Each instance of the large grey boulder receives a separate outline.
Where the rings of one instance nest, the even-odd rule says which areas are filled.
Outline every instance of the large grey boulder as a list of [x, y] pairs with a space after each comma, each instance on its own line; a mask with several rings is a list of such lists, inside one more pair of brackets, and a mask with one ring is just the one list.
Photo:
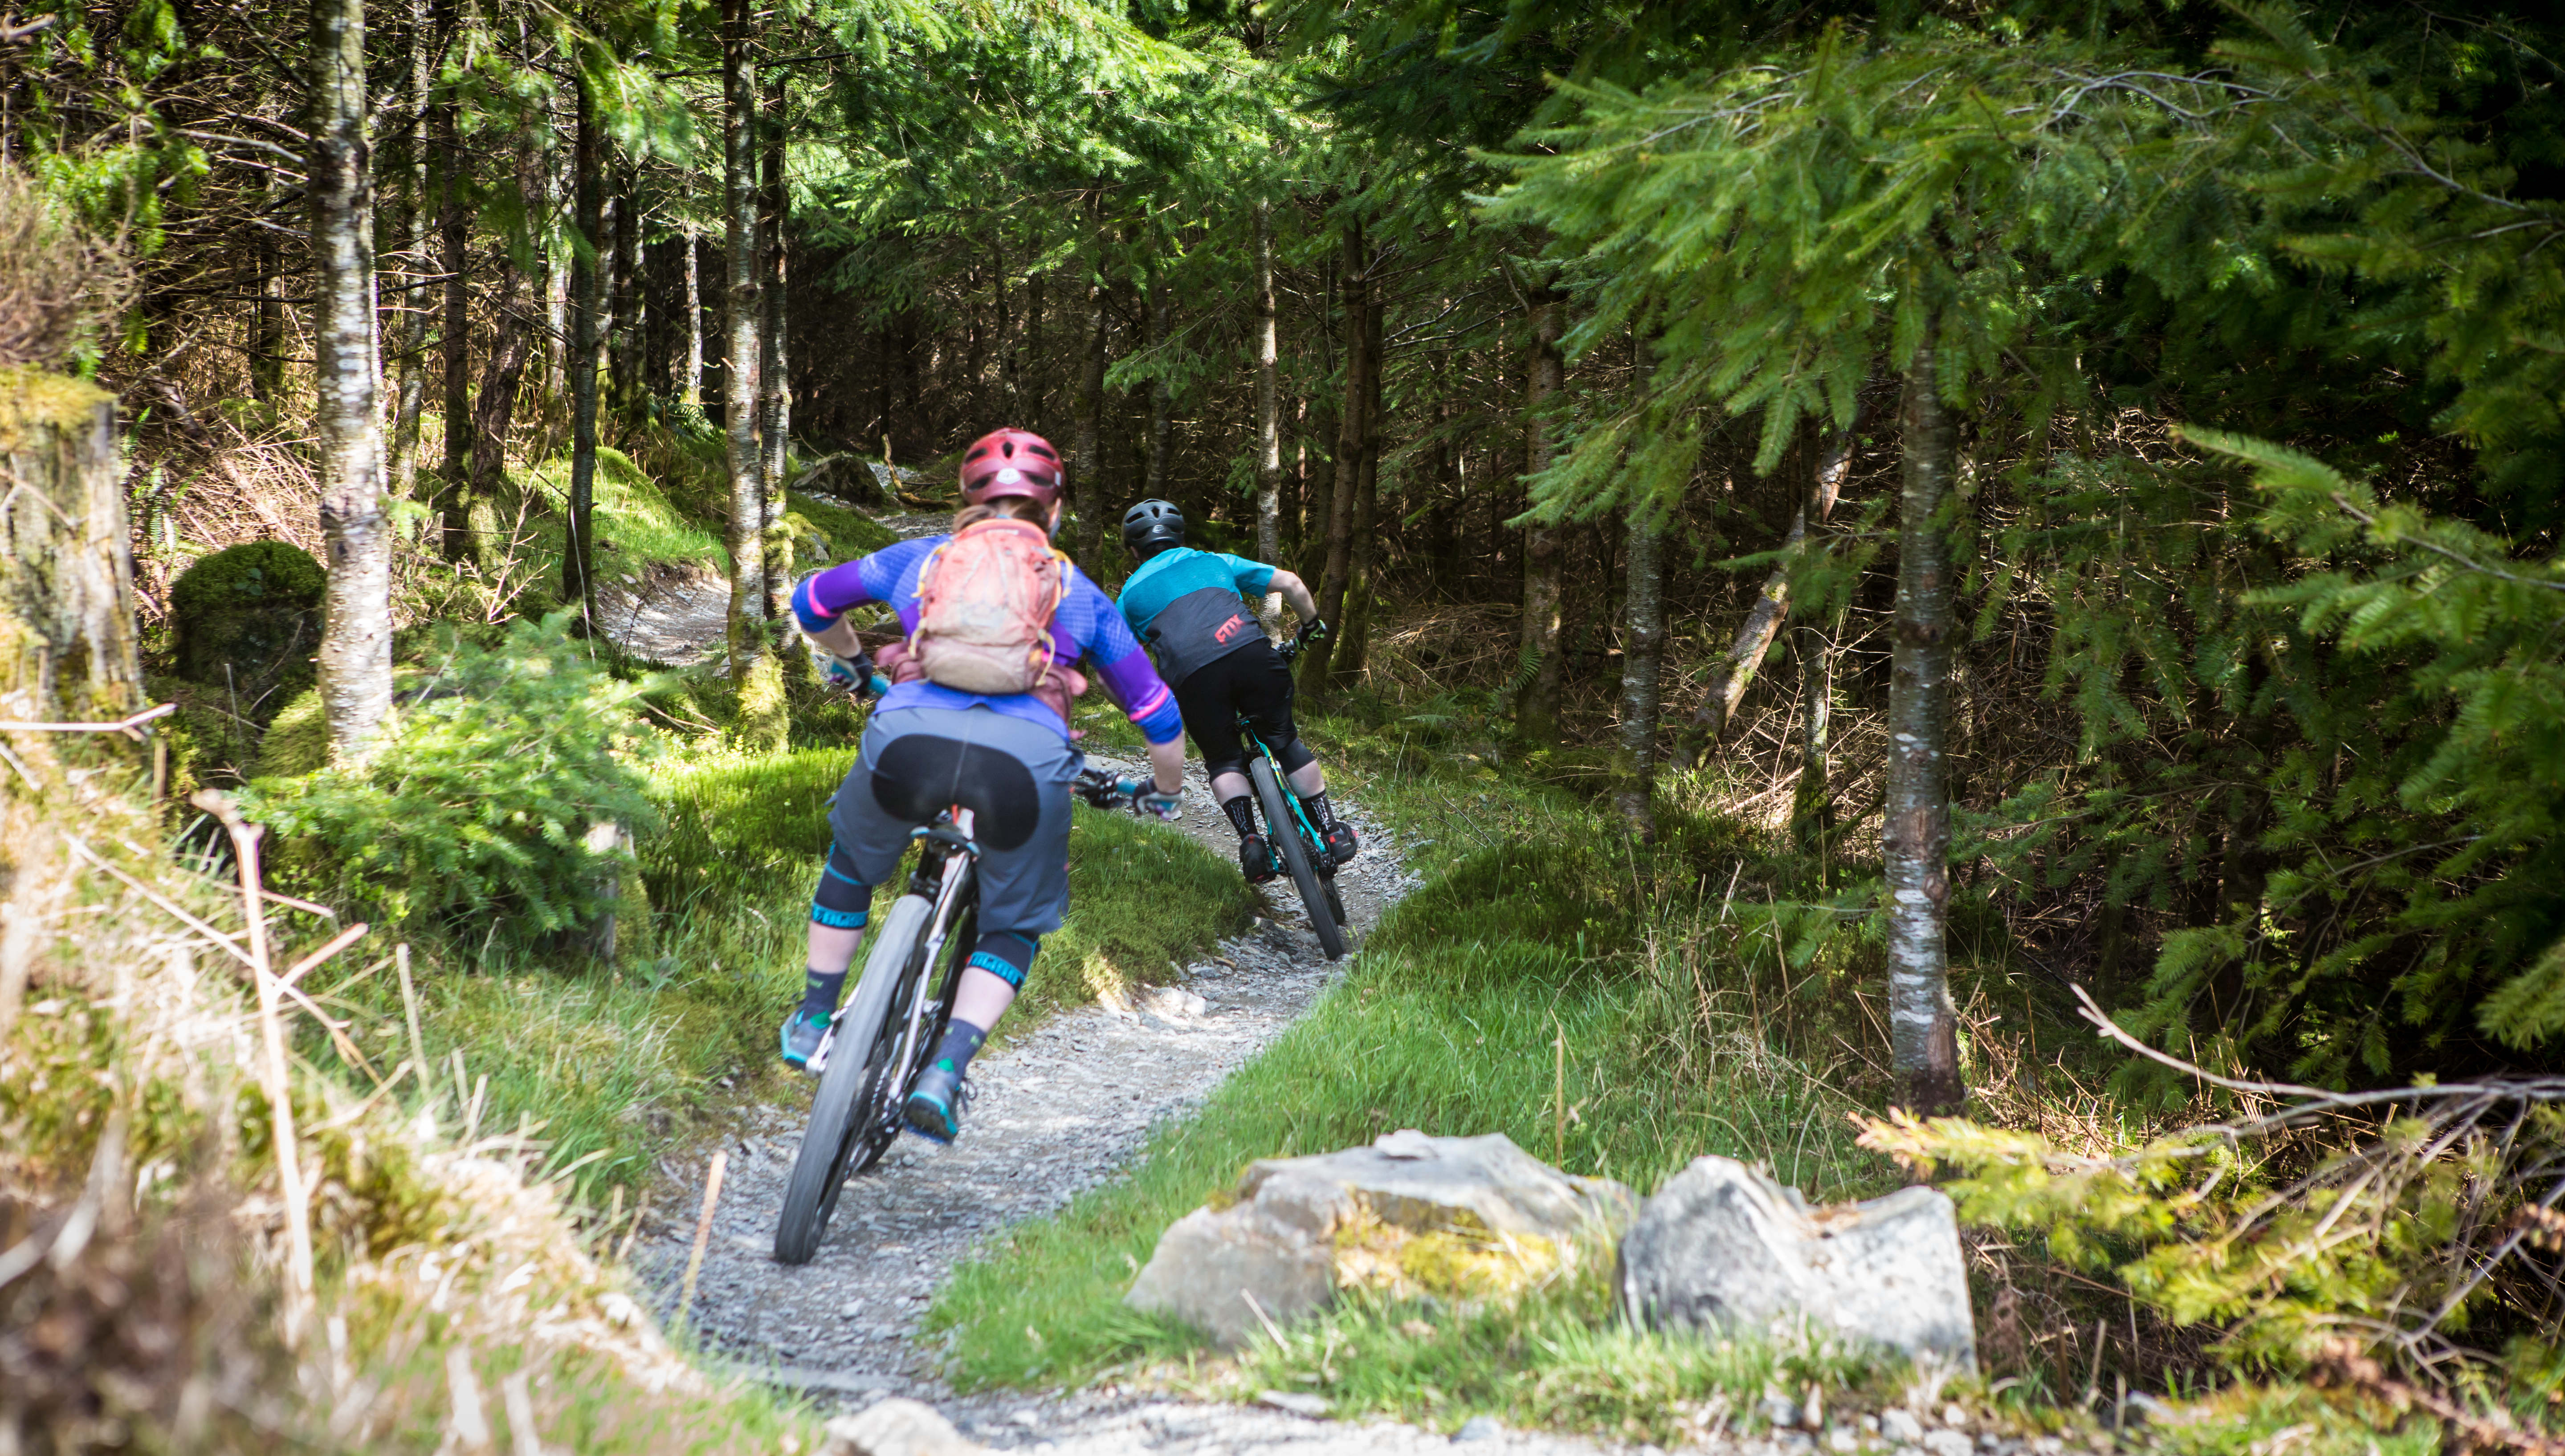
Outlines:
[[1249, 1167], [1229, 1196], [1186, 1215], [1167, 1229], [1124, 1302], [1136, 1310], [1169, 1313], [1206, 1331], [1227, 1349], [1243, 1345], [1270, 1321], [1278, 1326], [1325, 1307], [1338, 1288], [1361, 1285], [1461, 1299], [1502, 1297], [1608, 1243], [1631, 1217], [1632, 1194], [1616, 1181], [1567, 1175], [1524, 1153], [1502, 1135], [1442, 1139], [1403, 1129], [1370, 1144], [1324, 1154], [1258, 1161]]
[[1974, 1370], [1974, 1322], [1953, 1205], [1945, 1193], [1918, 1186], [1865, 1202], [1811, 1209], [1800, 1192], [1731, 1158], [1705, 1155], [1674, 1175], [1643, 1206], [1619, 1249], [1617, 1278], [1626, 1310], [1649, 1327], [1725, 1335], [1758, 1335], [1802, 1320], [1894, 1349], [1923, 1361]]

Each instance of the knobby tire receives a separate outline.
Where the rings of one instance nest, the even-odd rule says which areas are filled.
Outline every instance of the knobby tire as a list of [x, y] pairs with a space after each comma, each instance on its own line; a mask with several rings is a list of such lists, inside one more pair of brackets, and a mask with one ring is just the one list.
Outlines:
[[1305, 839], [1283, 793], [1270, 758], [1259, 756], [1249, 760], [1252, 783], [1268, 824], [1269, 840], [1281, 854], [1327, 959], [1332, 960], [1342, 957], [1345, 948], [1341, 926], [1330, 902], [1330, 887], [1322, 884], [1313, 867]]
[[918, 952], [932, 913], [932, 902], [911, 894], [898, 900], [880, 927], [846, 1015], [840, 1018], [788, 1184], [775, 1242], [775, 1259], [790, 1266], [807, 1263], [817, 1251], [844, 1179], [876, 1161], [891, 1140], [871, 1125], [878, 1121], [879, 1083], [906, 1026], [889, 1020], [896, 994]]

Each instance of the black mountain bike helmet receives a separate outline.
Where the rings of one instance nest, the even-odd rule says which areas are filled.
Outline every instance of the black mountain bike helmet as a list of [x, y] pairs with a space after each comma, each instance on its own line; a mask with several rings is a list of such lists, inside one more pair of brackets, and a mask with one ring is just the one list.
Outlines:
[[1185, 540], [1186, 523], [1180, 510], [1169, 501], [1150, 499], [1136, 504], [1127, 510], [1122, 519], [1121, 537], [1126, 548], [1136, 553], [1146, 553], [1156, 548], [1182, 546]]

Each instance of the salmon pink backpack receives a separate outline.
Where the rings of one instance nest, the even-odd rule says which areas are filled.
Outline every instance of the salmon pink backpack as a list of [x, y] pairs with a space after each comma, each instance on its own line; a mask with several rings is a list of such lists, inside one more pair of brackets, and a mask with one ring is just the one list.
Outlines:
[[1050, 622], [1066, 591], [1068, 557], [1052, 548], [1047, 531], [1035, 522], [1002, 518], [979, 521], [962, 529], [930, 555], [919, 578], [920, 616], [907, 642], [908, 654], [929, 681], [965, 692], [999, 695], [1035, 692], [1055, 678]]

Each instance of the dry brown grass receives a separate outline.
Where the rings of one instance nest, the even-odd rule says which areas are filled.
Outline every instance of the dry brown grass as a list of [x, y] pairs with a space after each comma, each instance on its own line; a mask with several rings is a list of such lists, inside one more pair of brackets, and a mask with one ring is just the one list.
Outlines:
[[[797, 1423], [762, 1397], [714, 1388], [664, 1341], [603, 1249], [627, 1227], [571, 1215], [561, 1183], [534, 1178], [546, 1150], [532, 1130], [455, 1140], [460, 1098], [440, 1097], [396, 1049], [377, 1066], [341, 1039], [318, 1003], [299, 1008], [292, 1099], [318, 1278], [311, 1296], [297, 1297], [292, 1213], [261, 1083], [261, 1024], [243, 985], [255, 947], [239, 897], [170, 865], [150, 808], [131, 793], [142, 770], [79, 740], [63, 748], [17, 733], [0, 751], [0, 832], [10, 870], [0, 932], [0, 1262], [29, 1238], [49, 1277], [0, 1290], [0, 1369], [31, 1381], [0, 1380], [0, 1449], [63, 1449], [60, 1433], [102, 1419], [169, 1449], [250, 1449], [279, 1438], [331, 1451], [433, 1445], [453, 1424], [457, 1389], [470, 1386], [503, 1441], [502, 1380], [522, 1371], [540, 1434], [584, 1430], [589, 1450], [774, 1449]], [[307, 954], [337, 927], [275, 911], [279, 959]], [[360, 936], [339, 973], [388, 955]]]

